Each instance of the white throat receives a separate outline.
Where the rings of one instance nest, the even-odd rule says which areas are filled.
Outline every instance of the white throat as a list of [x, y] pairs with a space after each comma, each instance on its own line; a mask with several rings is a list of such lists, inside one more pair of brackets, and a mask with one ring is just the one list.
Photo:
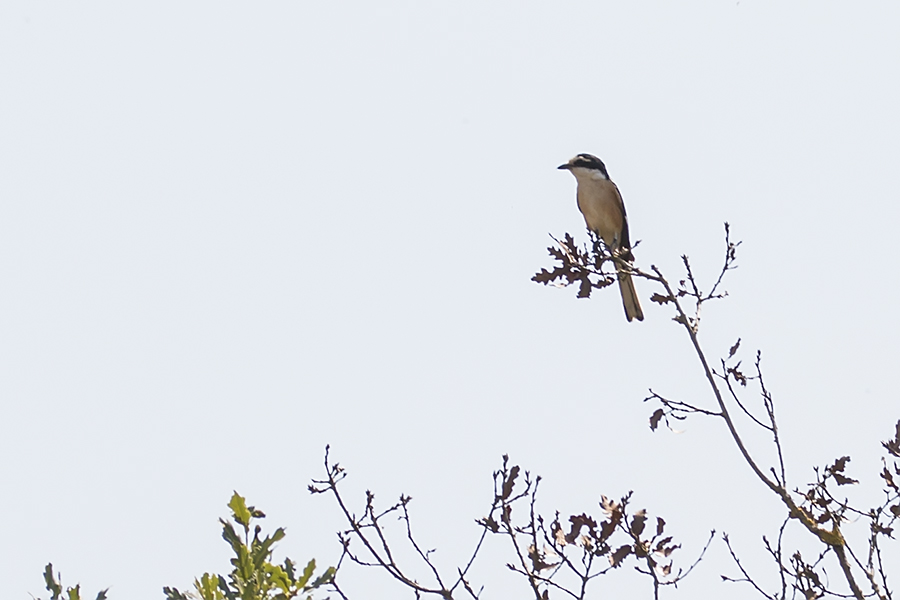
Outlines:
[[579, 180], [606, 180], [607, 178], [603, 173], [603, 172], [597, 169], [591, 169], [584, 167], [573, 167], [571, 170], [572, 174]]

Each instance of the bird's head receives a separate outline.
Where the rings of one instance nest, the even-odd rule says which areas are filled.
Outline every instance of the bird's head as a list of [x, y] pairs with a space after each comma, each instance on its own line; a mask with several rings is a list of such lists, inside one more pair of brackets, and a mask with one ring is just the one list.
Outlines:
[[580, 153], [561, 166], [557, 169], [568, 170], [577, 178], [583, 177], [609, 179], [605, 164], [597, 157], [593, 155], [585, 153]]

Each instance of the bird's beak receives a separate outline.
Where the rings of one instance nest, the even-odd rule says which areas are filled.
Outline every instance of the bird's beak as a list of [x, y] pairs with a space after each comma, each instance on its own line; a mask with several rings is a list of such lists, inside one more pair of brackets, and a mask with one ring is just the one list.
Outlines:
[[564, 170], [570, 170], [572, 167], [572, 165], [568, 163], [561, 165], [557, 168], [559, 169]]

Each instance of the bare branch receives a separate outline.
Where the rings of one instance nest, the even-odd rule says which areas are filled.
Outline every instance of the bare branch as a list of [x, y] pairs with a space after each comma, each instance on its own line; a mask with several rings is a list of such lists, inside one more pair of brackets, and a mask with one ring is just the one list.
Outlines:
[[[431, 551], [423, 551], [413, 535], [408, 507], [411, 497], [402, 494], [397, 503], [380, 512], [376, 510], [372, 491], [366, 491], [366, 503], [362, 519], [357, 519], [347, 506], [337, 486], [347, 474], [338, 464], [331, 465], [329, 458], [330, 447], [326, 447], [325, 462], [326, 479], [314, 480], [309, 487], [310, 492], [317, 494], [330, 492], [351, 528], [338, 534], [343, 550], [338, 565], [342, 565], [345, 558], [358, 565], [383, 569], [404, 586], [412, 590], [418, 599], [422, 594], [438, 596], [447, 600], [452, 600], [454, 590], [461, 587], [472, 598], [478, 597], [465, 577], [474, 562], [486, 535], [484, 530], [466, 566], [457, 570], [458, 575], [450, 589], [445, 585], [439, 571], [431, 559]], [[385, 517], [396, 512], [405, 523], [407, 541], [430, 571], [437, 585], [432, 587], [421, 584], [406, 574], [395, 561], [388, 538], [380, 521]], [[350, 546], [354, 538], [363, 544], [369, 558], [362, 558], [351, 551]], [[336, 585], [335, 590], [346, 600], [347, 595]], [[374, 532], [375, 543], [368, 531]]]
[[779, 600], [776, 595], [769, 594], [761, 588], [745, 569], [731, 545], [729, 535], [723, 534], [722, 538], [726, 545], [732, 559], [742, 574], [743, 578], [733, 578], [723, 575], [721, 577], [723, 581], [727, 582], [744, 583], [748, 583], [763, 596], [772, 600]]

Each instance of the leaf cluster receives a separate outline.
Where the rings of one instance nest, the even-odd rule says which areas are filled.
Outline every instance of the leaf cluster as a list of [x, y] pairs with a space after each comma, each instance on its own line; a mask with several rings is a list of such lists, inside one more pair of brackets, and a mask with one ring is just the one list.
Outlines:
[[602, 241], [594, 236], [592, 251], [586, 247], [578, 247], [570, 233], [566, 233], [563, 240], [559, 240], [551, 236], [557, 245], [548, 247], [548, 253], [560, 263], [550, 271], [543, 269], [532, 277], [532, 281], [546, 285], [561, 287], [579, 283], [577, 298], [589, 298], [593, 289], [601, 289], [614, 283], [615, 279], [612, 273], [604, 271], [604, 265], [614, 260], [611, 254], [604, 246]]
[[[495, 498], [491, 512], [478, 521], [487, 531], [507, 537], [511, 541], [518, 561], [506, 564], [508, 568], [526, 578], [537, 600], [549, 600], [551, 590], [579, 600], [586, 597], [588, 584], [596, 578], [622, 566], [631, 556], [637, 562], [635, 569], [652, 580], [655, 599], [661, 586], [676, 584], [689, 574], [705, 553], [706, 547], [692, 566], [686, 570], [679, 569], [674, 573], [670, 555], [680, 547], [665, 531], [666, 521], [659, 516], [653, 521], [643, 509], [630, 513], [631, 491], [618, 501], [602, 496], [599, 504], [604, 518], [598, 519], [585, 512], [562, 519], [558, 510], [548, 527], [545, 519], [536, 509], [537, 492], [541, 479], [525, 471], [521, 481], [522, 471], [518, 465], [509, 466], [508, 457], [504, 455], [502, 468], [494, 473]], [[648, 521], [655, 522], [655, 527], [647, 528]], [[514, 513], [525, 515], [514, 519]]]
[[[81, 593], [79, 583], [72, 587], [63, 588], [61, 581], [61, 573], [54, 574], [52, 563], [48, 563], [45, 568], [44, 577], [46, 588], [51, 594], [49, 600], [81, 600]], [[98, 592], [95, 600], [106, 600], [108, 589]]]
[[188, 600], [192, 598], [203, 600], [288, 600], [301, 597], [312, 598], [312, 592], [330, 583], [334, 574], [334, 568], [329, 568], [313, 580], [316, 564], [315, 560], [310, 560], [302, 570], [298, 570], [295, 562], [286, 557], [282, 564], [273, 564], [272, 559], [275, 544], [286, 536], [284, 528], [278, 528], [270, 535], [261, 536], [262, 527], [252, 521], [266, 517], [262, 511], [246, 504], [245, 499], [235, 491], [228, 505], [232, 512], [232, 517], [238, 528], [230, 521], [220, 518], [223, 528], [222, 536], [231, 547], [235, 556], [230, 561], [234, 569], [226, 576], [206, 573], [194, 581], [194, 592], [181, 593], [177, 588], [163, 588], [167, 600]]

